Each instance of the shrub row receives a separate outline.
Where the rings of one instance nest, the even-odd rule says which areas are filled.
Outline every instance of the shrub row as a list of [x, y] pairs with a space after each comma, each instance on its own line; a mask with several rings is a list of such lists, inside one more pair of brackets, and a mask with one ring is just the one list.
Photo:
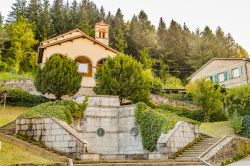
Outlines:
[[[205, 113], [201, 110], [193, 110], [185, 107], [177, 106], [169, 104], [164, 104], [156, 107], [158, 108], [169, 111], [183, 117], [189, 118], [198, 121], [203, 122], [205, 119]], [[219, 111], [212, 113], [211, 118], [211, 122], [222, 121], [228, 120], [227, 119], [227, 117], [226, 112], [222, 111]]]
[[42, 96], [34, 95], [30, 93], [29, 92], [19, 88], [0, 88], [0, 92], [5, 91], [5, 90], [11, 94], [11, 98], [7, 98], [7, 104], [18, 106], [26, 106], [30, 107], [38, 105], [42, 103], [50, 101], [52, 99], [47, 99], [46, 97]]
[[195, 121], [184, 117], [180, 117], [177, 115], [168, 111], [167, 111], [160, 109], [152, 109], [145, 104], [143, 103], [138, 103], [135, 115], [136, 117], [136, 122], [139, 124], [143, 142], [143, 146], [145, 150], [151, 151], [151, 152], [156, 150], [157, 141], [160, 136], [161, 132], [166, 133], [173, 128], [177, 121], [184, 121], [195, 124], [199, 123]]
[[27, 118], [46, 117], [54, 117], [61, 120], [67, 122], [65, 123], [71, 124], [73, 121], [73, 119], [79, 118], [83, 116], [85, 110], [87, 105], [87, 99], [81, 104], [79, 104], [73, 101], [69, 100], [60, 100], [53, 102], [51, 102], [43, 103], [37, 106], [33, 107], [19, 116], [21, 118]]

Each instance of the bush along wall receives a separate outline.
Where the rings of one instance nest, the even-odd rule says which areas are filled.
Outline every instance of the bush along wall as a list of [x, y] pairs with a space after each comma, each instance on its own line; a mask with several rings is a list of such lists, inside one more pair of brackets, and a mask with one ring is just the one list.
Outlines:
[[[189, 118], [198, 121], [203, 122], [205, 119], [205, 114], [202, 110], [196, 109], [195, 110], [184, 107], [172, 105], [170, 104], [166, 104], [162, 105], [155, 107], [161, 109], [168, 111], [169, 111], [183, 117]], [[213, 113], [210, 118], [211, 122], [224, 121], [228, 120], [227, 119], [227, 115], [225, 111], [218, 111], [214, 113]]]
[[167, 111], [160, 109], [152, 109], [145, 104], [143, 103], [138, 103], [137, 106], [135, 115], [137, 124], [139, 124], [140, 129], [142, 137], [144, 149], [149, 151], [151, 152], [156, 151], [156, 149], [157, 141], [160, 136], [162, 132], [166, 133], [173, 128], [175, 124], [179, 121], [184, 121], [195, 124], [198, 124], [198, 122], [184, 117], [180, 117], [177, 115], [168, 111]]
[[74, 119], [82, 117], [84, 114], [84, 110], [86, 109], [87, 103], [88, 100], [86, 99], [82, 102], [84, 103], [79, 104], [73, 101], [69, 100], [60, 100], [53, 102], [51, 102], [43, 103], [37, 106], [33, 107], [26, 112], [22, 113], [19, 117], [20, 118], [28, 118], [47, 117], [54, 117], [60, 120], [64, 121], [69, 124], [71, 124], [72, 123]]
[[[12, 98], [7, 98], [7, 104], [17, 106], [25, 106], [30, 107], [38, 105], [46, 102], [51, 101], [51, 99], [47, 99], [46, 97], [42, 96], [34, 95], [30, 93], [29, 92], [22, 89], [16, 88], [0, 88], [0, 92], [5, 91], [5, 90], [10, 93], [11, 97]], [[1, 98], [0, 100], [2, 100]]]

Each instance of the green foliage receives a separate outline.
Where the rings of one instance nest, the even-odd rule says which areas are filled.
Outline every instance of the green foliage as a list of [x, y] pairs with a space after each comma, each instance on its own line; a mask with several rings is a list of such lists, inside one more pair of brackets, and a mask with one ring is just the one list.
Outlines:
[[41, 104], [37, 106], [33, 107], [29, 110], [25, 112], [20, 115], [20, 118], [26, 118], [45, 117], [54, 117], [61, 120], [66, 122], [70, 125], [73, 121], [73, 119], [79, 118], [83, 116], [84, 114], [84, 110], [86, 109], [87, 103], [87, 99], [81, 104], [77, 104], [76, 102], [69, 100], [58, 100], [54, 102], [49, 102]]
[[49, 101], [50, 100], [42, 96], [39, 96], [31, 94], [28, 92], [24, 90], [15, 88], [10, 89], [6, 88], [0, 88], [0, 92], [6, 90], [11, 94], [11, 98], [7, 98], [7, 104], [18, 106], [35, 106], [42, 103]]
[[32, 26], [27, 20], [22, 17], [20, 17], [18, 21], [11, 24], [7, 26], [7, 33], [8, 33], [11, 45], [10, 50], [12, 55], [14, 55], [14, 65], [15, 71], [18, 75], [21, 71], [29, 71], [30, 69], [34, 69], [36, 66], [36, 53], [33, 49], [34, 45], [38, 43], [37, 42], [34, 37], [34, 34], [32, 30]]
[[[163, 105], [157, 106], [156, 108], [162, 109], [168, 111], [169, 111], [179, 116], [184, 117], [195, 120], [196, 121], [204, 122], [205, 120], [205, 114], [202, 110], [196, 109], [190, 109], [185, 107], [172, 105], [170, 104], [165, 104]], [[212, 122], [223, 121], [227, 120], [227, 118], [226, 113], [222, 111], [218, 111], [211, 114], [210, 121]]]
[[122, 54], [114, 58], [107, 58], [102, 67], [98, 71], [98, 77], [96, 81], [96, 85], [94, 89], [97, 94], [110, 95], [118, 95], [122, 104], [123, 99], [127, 99], [132, 101], [134, 103], [141, 101], [148, 102], [153, 78], [150, 71], [145, 71], [142, 69], [142, 65], [131, 57], [126, 55]]
[[249, 150], [249, 146], [248, 143], [244, 141], [245, 142], [239, 142], [241, 143], [237, 144], [236, 149], [236, 154], [230, 159], [226, 160], [221, 163], [222, 166], [229, 165], [229, 164], [240, 160], [248, 156], [249, 152], [248, 154]]
[[243, 117], [243, 128], [241, 133], [239, 134], [245, 137], [250, 138], [250, 115], [246, 115], [244, 116]]
[[182, 101], [188, 103], [192, 103], [192, 97], [189, 96], [189, 95], [181, 93], [178, 93], [174, 94], [176, 93], [170, 94], [166, 93], [163, 93], [159, 94], [159, 95], [165, 98], [170, 99]]
[[200, 107], [205, 114], [205, 121], [209, 122], [211, 120], [211, 116], [212, 114], [217, 112], [222, 111], [223, 107], [223, 97], [221, 92], [221, 88], [219, 86], [217, 87], [209, 80], [201, 79], [203, 80], [199, 80], [196, 82], [196, 86], [191, 90], [187, 90], [191, 93], [194, 103], [196, 104]]
[[185, 121], [193, 124], [197, 124], [197, 122], [193, 120], [184, 117], [180, 117], [175, 114], [165, 110], [157, 109], [153, 109], [149, 108], [146, 104], [142, 103], [138, 103], [137, 106], [136, 113], [135, 111], [136, 122], [139, 124], [143, 142], [143, 146], [145, 150], [151, 151], [151, 152], [156, 150], [156, 146], [158, 138], [159, 138], [161, 133], [166, 133], [173, 128], [175, 124], [179, 121]]
[[174, 76], [169, 76], [171, 77], [167, 77], [165, 84], [165, 88], [174, 89], [179, 89], [184, 88], [184, 87], [181, 80], [178, 78]]
[[233, 114], [236, 110], [240, 115], [244, 116], [245, 115], [250, 115], [250, 86], [246, 85], [247, 86], [242, 86], [234, 88], [228, 89], [225, 101], [226, 105], [226, 109], [228, 110], [229, 116], [233, 115]]
[[243, 117], [239, 115], [237, 111], [236, 110], [230, 118], [229, 116], [229, 120], [230, 124], [233, 129], [235, 134], [239, 134], [242, 130], [243, 121]]
[[163, 89], [163, 85], [162, 81], [158, 78], [154, 78], [153, 80], [152, 87], [152, 93], [156, 94], [160, 94], [161, 93]]
[[139, 60], [142, 64], [144, 69], [151, 69], [153, 64], [153, 61], [150, 57], [149, 53], [149, 49], [148, 48], [144, 48], [140, 50], [139, 51]]
[[33, 73], [28, 73], [18, 74], [7, 72], [0, 72], [0, 81], [15, 80], [27, 80], [25, 79], [33, 80], [34, 76]]
[[127, 26], [124, 21], [122, 12], [121, 11], [119, 7], [114, 18], [114, 20], [111, 24], [110, 35], [110, 43], [111, 47], [117, 49], [118, 51], [123, 53], [127, 47], [127, 43], [126, 39], [127, 35]]
[[44, 66], [43, 67], [38, 69], [36, 77], [34, 82], [37, 90], [43, 94], [47, 93], [55, 95], [57, 99], [59, 99], [64, 95], [73, 95], [79, 90], [81, 83], [82, 77], [80, 73], [78, 71], [76, 63], [72, 60], [66, 56], [64, 56], [59, 54], [55, 54], [46, 61]]

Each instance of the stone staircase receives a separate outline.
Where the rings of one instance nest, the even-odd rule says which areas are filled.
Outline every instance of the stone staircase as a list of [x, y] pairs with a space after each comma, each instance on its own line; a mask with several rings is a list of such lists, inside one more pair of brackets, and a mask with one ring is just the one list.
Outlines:
[[198, 141], [190, 147], [188, 148], [184, 151], [176, 156], [175, 159], [180, 160], [189, 160], [198, 159], [198, 157], [210, 147], [216, 143], [219, 139], [208, 136], [203, 134], [201, 137], [201, 140]]

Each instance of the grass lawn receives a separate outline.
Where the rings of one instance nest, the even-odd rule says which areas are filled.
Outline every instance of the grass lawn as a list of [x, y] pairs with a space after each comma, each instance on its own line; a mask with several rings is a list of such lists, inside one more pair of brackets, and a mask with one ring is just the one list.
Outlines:
[[225, 121], [221, 122], [215, 122], [207, 123], [203, 123], [200, 125], [200, 129], [202, 133], [207, 134], [214, 137], [219, 138], [221, 138], [228, 135], [234, 135], [233, 129], [231, 127], [228, 121]]
[[29, 79], [33, 79], [34, 76], [30, 73], [20, 74], [11, 73], [5, 72], [0, 72], [0, 81], [13, 80], [20, 80]]
[[13, 121], [23, 112], [27, 111], [30, 108], [25, 107], [21, 107], [7, 106], [5, 110], [3, 109], [3, 105], [0, 105], [0, 127], [4, 125], [9, 123], [9, 122]]
[[46, 159], [45, 159], [38, 155], [33, 154], [33, 153], [23, 149], [17, 146], [15, 146], [5, 142], [2, 142], [2, 148], [0, 151], [0, 165], [2, 166], [21, 163], [26, 163], [43, 164], [51, 164], [54, 162]]

